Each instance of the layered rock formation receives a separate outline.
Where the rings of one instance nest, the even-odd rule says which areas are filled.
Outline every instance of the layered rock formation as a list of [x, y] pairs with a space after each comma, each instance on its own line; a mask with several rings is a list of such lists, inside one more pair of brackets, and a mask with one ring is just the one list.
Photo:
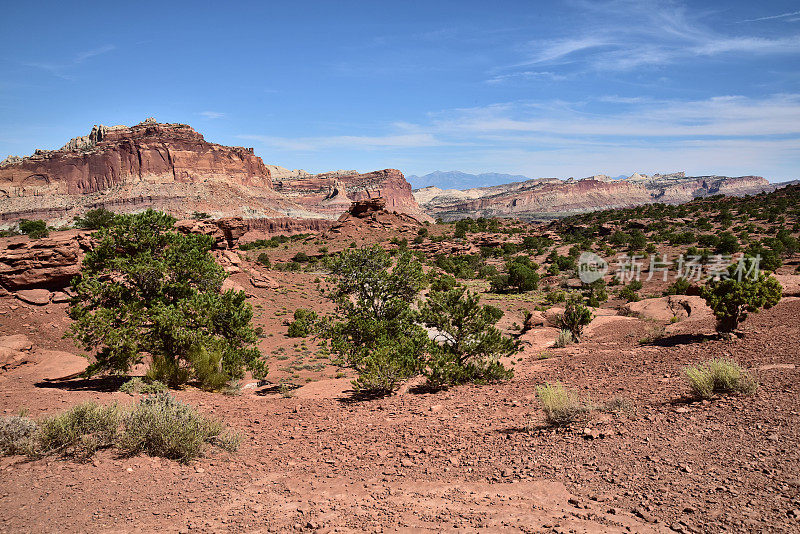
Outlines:
[[81, 260], [84, 252], [91, 247], [90, 238], [86, 232], [73, 231], [59, 233], [47, 238], [32, 240], [25, 236], [6, 238], [0, 244], [0, 290], [5, 289], [14, 291], [22, 289], [60, 289], [68, 286], [73, 277], [79, 273]]
[[207, 142], [199, 132], [184, 124], [162, 124], [150, 119], [134, 126], [95, 126], [89, 135], [73, 139], [59, 150], [47, 151], [37, 150], [34, 155], [23, 158], [8, 158], [0, 167], [0, 197], [3, 201], [0, 219], [8, 221], [23, 218], [41, 218], [54, 222], [66, 222], [83, 211], [100, 206], [121, 211], [154, 207], [179, 215], [190, 215], [194, 210], [207, 211], [218, 215], [253, 214], [264, 217], [284, 214], [294, 208], [272, 190], [269, 170], [251, 148], [229, 147]]
[[274, 186], [276, 191], [284, 194], [291, 200], [311, 211], [315, 211], [331, 218], [337, 217], [349, 209], [351, 202], [380, 197], [386, 199], [386, 210], [410, 215], [420, 220], [429, 220], [428, 216], [418, 205], [410, 185], [399, 170], [393, 168], [362, 174], [351, 171], [340, 171], [315, 175], [303, 178], [276, 180]]
[[433, 187], [424, 188], [414, 192], [414, 196], [420, 205], [429, 215], [447, 220], [454, 220], [466, 217], [512, 217], [531, 220], [545, 220], [572, 214], [602, 209], [631, 207], [651, 203], [682, 203], [696, 198], [720, 194], [738, 196], [772, 190], [776, 187], [763, 178], [755, 176], [731, 177], [713, 176], [687, 177], [682, 173], [648, 176], [637, 173], [626, 179], [615, 181], [602, 174], [579, 180], [561, 180], [549, 178], [519, 182], [498, 186], [465, 190], [443, 190]]
[[387, 199], [388, 209], [427, 218], [416, 203], [410, 186], [399, 171], [390, 169], [363, 174], [350, 170], [342, 170], [316, 175], [272, 165], [266, 166], [251, 148], [229, 147], [207, 142], [199, 132], [184, 124], [164, 124], [148, 119], [134, 126], [95, 126], [88, 135], [74, 138], [58, 150], [48, 151], [38, 150], [31, 156], [21, 158], [9, 155], [0, 165], [0, 226], [10, 227], [21, 218], [46, 220], [53, 225], [70, 223], [75, 216], [98, 207], [120, 212], [136, 211], [150, 207], [170, 213], [181, 219], [188, 218], [195, 212], [204, 212], [216, 218], [239, 217], [246, 219], [306, 218], [334, 220], [348, 209], [351, 201], [380, 196]]

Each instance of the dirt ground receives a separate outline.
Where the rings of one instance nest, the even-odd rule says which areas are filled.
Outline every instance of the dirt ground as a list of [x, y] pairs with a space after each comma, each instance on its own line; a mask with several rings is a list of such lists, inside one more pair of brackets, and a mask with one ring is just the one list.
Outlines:
[[[337, 367], [317, 339], [288, 338], [286, 324], [297, 307], [329, 312], [324, 271], [280, 272], [244, 262], [244, 271], [230, 277], [247, 292], [263, 335], [258, 347], [270, 360], [267, 382], [243, 381], [240, 395], [211, 394], [190, 388], [175, 393], [180, 399], [222, 419], [243, 437], [238, 453], [213, 452], [189, 465], [148, 457], [123, 458], [105, 450], [85, 464], [53, 458], [31, 461], [21, 457], [0, 458], [0, 532], [264, 532], [288, 530], [318, 532], [452, 531], [593, 532], [800, 532], [800, 298], [786, 297], [775, 308], [752, 315], [744, 324], [745, 337], [736, 341], [717, 340], [711, 316], [695, 315], [675, 323], [619, 315], [613, 298], [598, 314], [580, 344], [551, 349], [555, 328], [538, 326], [521, 337], [526, 349], [508, 362], [516, 371], [512, 381], [488, 386], [462, 386], [431, 394], [409, 385], [392, 397], [360, 401], [350, 394], [351, 371]], [[117, 391], [122, 379], [51, 380], [81, 371], [86, 363], [70, 340], [61, 339], [69, 324], [65, 304], [31, 305], [9, 296], [0, 297], [0, 336], [25, 333], [34, 345], [28, 363], [0, 374], [0, 413], [7, 416], [24, 409], [33, 417], [62, 410], [83, 401], [132, 404], [137, 398]], [[755, 396], [691, 400], [682, 368], [715, 357], [732, 357], [755, 373], [760, 385]], [[593, 411], [589, 421], [566, 428], [548, 427], [535, 396], [535, 386], [560, 380], [593, 404], [619, 408]], [[519, 296], [487, 296], [483, 300], [506, 311], [500, 328], [515, 334], [524, 314], [542, 301], [542, 291]], [[316, 238], [268, 251], [272, 262], [285, 262], [300, 250], [312, 255], [324, 246], [334, 252], [349, 244]], [[279, 288], [253, 288], [250, 276], [261, 269]], [[659, 294], [661, 287], [646, 286], [641, 295]]]

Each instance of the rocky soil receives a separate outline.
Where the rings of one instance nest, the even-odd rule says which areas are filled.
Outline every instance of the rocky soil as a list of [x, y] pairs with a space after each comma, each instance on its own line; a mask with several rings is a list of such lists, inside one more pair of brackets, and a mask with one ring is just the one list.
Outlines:
[[[245, 532], [289, 531], [344, 532], [498, 530], [532, 532], [784, 532], [800, 530], [800, 364], [796, 341], [800, 335], [800, 298], [786, 296], [777, 307], [752, 315], [744, 324], [745, 337], [734, 342], [715, 339], [712, 315], [695, 296], [649, 298], [626, 306], [614, 298], [597, 311], [580, 344], [558, 349], [550, 347], [558, 331], [553, 325], [558, 306], [537, 313], [531, 329], [520, 335], [523, 313], [542, 301], [541, 292], [519, 295], [484, 295], [483, 301], [503, 309], [502, 330], [519, 336], [525, 350], [512, 359], [516, 377], [502, 384], [458, 387], [432, 394], [409, 384], [393, 397], [359, 401], [350, 390], [351, 371], [337, 367], [315, 339], [288, 338], [287, 323], [296, 308], [330, 311], [325, 271], [311, 267], [300, 272], [266, 269], [253, 261], [259, 252], [222, 248], [214, 252], [231, 275], [228, 284], [246, 291], [264, 335], [258, 346], [269, 359], [268, 381], [244, 380], [240, 396], [213, 394], [190, 388], [175, 393], [183, 400], [223, 419], [244, 438], [238, 453], [215, 452], [189, 465], [145, 457], [124, 458], [105, 451], [86, 464], [52, 458], [33, 461], [20, 457], [0, 458], [0, 532], [98, 531]], [[69, 325], [65, 301], [46, 288], [47, 299], [17, 292], [0, 296], [0, 409], [5, 416], [26, 409], [31, 416], [53, 413], [90, 398], [102, 403], [133, 403], [135, 398], [117, 391], [122, 378], [69, 379], [87, 364], [64, 334]], [[366, 201], [366, 211], [350, 214], [329, 229], [266, 251], [274, 265], [287, 263], [298, 251], [314, 257], [364, 243], [416, 237], [419, 224], [409, 217], [386, 212]], [[690, 398], [682, 368], [714, 357], [734, 358], [754, 373], [761, 384], [755, 396], [697, 401]], [[564, 428], [548, 427], [534, 394], [537, 385], [560, 380], [598, 408], [587, 421]], [[427, 255], [475, 248], [475, 244], [432, 240], [413, 246]], [[665, 284], [655, 280], [646, 284], [641, 295], [659, 294]], [[783, 282], [798, 284], [793, 265], [780, 271]], [[490, 243], [500, 235], [471, 235], [472, 241]], [[432, 238], [450, 230], [436, 224], [430, 228]], [[484, 289], [485, 280], [472, 280], [469, 286]]]

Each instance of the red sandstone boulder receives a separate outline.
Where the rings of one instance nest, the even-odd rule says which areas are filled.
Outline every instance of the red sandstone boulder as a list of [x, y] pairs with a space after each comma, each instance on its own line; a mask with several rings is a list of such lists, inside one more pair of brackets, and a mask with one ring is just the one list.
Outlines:
[[83, 253], [91, 245], [86, 234], [71, 231], [52, 235], [51, 237], [34, 240], [24, 236], [10, 238], [0, 243], [0, 285], [12, 290], [35, 288], [62, 288], [67, 286], [72, 278], [78, 274]]

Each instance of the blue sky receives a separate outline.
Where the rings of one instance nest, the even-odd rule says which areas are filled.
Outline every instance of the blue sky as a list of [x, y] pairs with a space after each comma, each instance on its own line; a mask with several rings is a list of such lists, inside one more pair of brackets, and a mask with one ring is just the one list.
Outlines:
[[212, 142], [253, 147], [266, 163], [310, 170], [398, 168], [408, 174], [424, 174], [437, 169], [560, 177], [686, 171], [691, 174], [762, 175], [774, 181], [800, 178], [800, 1], [650, 2], [644, 1], [494, 2], [461, 0], [450, 2], [135, 2], [6, 2], [0, 28], [0, 154], [29, 154], [36, 148], [57, 149], [71, 137], [86, 134], [93, 124], [134, 124], [151, 115], [163, 122], [189, 122]]

